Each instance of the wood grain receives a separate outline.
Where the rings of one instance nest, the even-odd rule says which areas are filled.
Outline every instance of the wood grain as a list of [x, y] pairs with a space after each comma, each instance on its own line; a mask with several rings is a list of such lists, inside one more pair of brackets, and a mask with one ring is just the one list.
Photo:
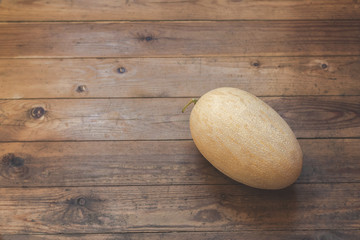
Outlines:
[[360, 55], [360, 21], [242, 21], [198, 22], [186, 21], [188, 22], [133, 22], [61, 23], [0, 23], [0, 58], [41, 58], [48, 57], [53, 58], [76, 57], [159, 57], [164, 56], [168, 57], [183, 56], [308, 56], [341, 55]]
[[[185, 98], [136, 98], [134, 99], [50, 99], [28, 100], [6, 100], [0, 101], [0, 141], [10, 141], [99, 140], [160, 140], [191, 139], [189, 128], [189, 111], [182, 115], [181, 108], [190, 100]], [[360, 137], [360, 96], [343, 97], [266, 97], [262, 99], [275, 109], [289, 124], [298, 138], [339, 137]]]
[[347, 0], [319, 0], [311, 2], [304, 0], [297, 1], [287, 0], [268, 0], [260, 1], [246, 0], [238, 1], [234, 0], [230, 1], [223, 0], [211, 1], [204, 0], [190, 1], [184, 1], [168, 0], [164, 1], [132, 0], [123, 0], [119, 1], [115, 0], [100, 1], [92, 0], [74, 0], [70, 1], [64, 0], [54, 0], [50, 3], [45, 0], [2, 0], [0, 3], [0, 21], [50, 21], [59, 20], [63, 21], [76, 20], [80, 21], [87, 20], [201, 20], [244, 19], [248, 20], [261, 19], [301, 19], [359, 19], [360, 15], [360, 6], [357, 1]]
[[[237, 184], [210, 165], [200, 154], [192, 141], [169, 141], [133, 142], [122, 141], [118, 142], [39, 142], [17, 143], [0, 143], [0, 187], [33, 187], [56, 186], [103, 186], [132, 185], [197, 184]], [[304, 154], [303, 172], [296, 183], [360, 183], [360, 147], [360, 139], [301, 139], [300, 144]]]
[[[166, 239], [237, 239], [356, 240], [360, 234], [360, 84], [360, 4], [358, 0], [214, 0], [105, 0], [0, 0], [0, 240], [48, 240], [99, 239], [109, 240]], [[238, 87], [260, 96], [287, 121], [299, 139], [304, 155], [304, 170], [295, 185], [280, 191], [266, 191], [250, 188], [235, 182], [219, 172], [202, 157], [191, 140], [188, 123], [190, 110], [181, 115], [180, 110], [190, 97], [198, 97], [211, 89], [222, 86]]]
[[171, 186], [154, 186], [66, 188], [21, 188], [17, 189], [1, 188], [0, 211], [0, 222], [8, 224], [0, 226], [0, 231], [4, 234], [45, 233], [89, 233], [112, 232], [212, 231], [273, 230], [360, 229], [359, 217], [360, 211], [360, 184], [298, 184], [281, 191], [267, 191], [254, 189], [243, 186], [231, 185]]
[[217, 239], [228, 240], [269, 240], [267, 239], [276, 240], [290, 239], [295, 240], [317, 240], [321, 239], [323, 240], [327, 239], [332, 240], [357, 240], [360, 233], [360, 230], [321, 230], [299, 231], [251, 231], [229, 232], [187, 232], [165, 233], [131, 233], [109, 234], [80, 234], [42, 235], [6, 235], [0, 236], [0, 240], [43, 240], [44, 238], [48, 240], [77, 240], [81, 239], [94, 240], [141, 240], [145, 239], [150, 240], [168, 239], [179, 240], [188, 240], [192, 239], [201, 240]]
[[[78, 98], [137, 97], [189, 97], [200, 96], [212, 89], [224, 86], [236, 87], [251, 92], [257, 96], [328, 95], [360, 95], [360, 86], [358, 77], [360, 73], [360, 57], [234, 57], [192, 58], [133, 58], [109, 59], [0, 59], [0, 97], [8, 99], [17, 98]], [[85, 86], [85, 90], [78, 89], [81, 86]]]

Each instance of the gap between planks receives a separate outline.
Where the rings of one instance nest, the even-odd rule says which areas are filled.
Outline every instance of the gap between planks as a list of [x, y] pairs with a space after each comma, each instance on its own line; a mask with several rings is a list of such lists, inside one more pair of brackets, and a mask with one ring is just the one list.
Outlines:
[[[144, 185], [138, 184], [130, 185], [132, 184], [120, 185], [108, 185], [110, 184], [104, 185], [79, 185], [63, 186], [59, 185], [53, 186], [23, 186], [19, 187], [13, 186], [0, 186], [0, 189], [46, 189], [59, 188], [59, 189], [63, 188], [67, 189], [72, 188], [88, 188], [86, 187], [95, 188], [109, 188], [132, 187], [158, 187], [156, 186], [163, 187], [172, 187], [180, 186], [178, 187], [185, 186], [183, 187], [190, 186], [230, 186], [249, 187], [245, 185], [240, 183], [218, 184], [204, 184], [198, 183], [200, 184], [156, 184]], [[304, 183], [298, 182], [300, 183], [295, 183], [290, 186], [289, 187], [297, 185], [332, 185], [351, 184], [355, 184], [353, 185], [359, 184], [359, 190], [360, 188], [360, 181], [352, 181], [350, 182], [318, 182]]]
[[[202, 96], [200, 95], [196, 95], [198, 96], [192, 95], [194, 96], [190, 96], [168, 97], [59, 97], [53, 98], [49, 97], [39, 98], [0, 98], [0, 100], [6, 101], [17, 100], [114, 100], [119, 99], [117, 100], [128, 99], [177, 99], [190, 98], [188, 99], [195, 98], [199, 98]], [[295, 97], [293, 98], [304, 97], [356, 97], [360, 96], [360, 94], [348, 95], [340, 94], [338, 95], [257, 95], [257, 97], [262, 98], [269, 98], [273, 97], [278, 98], [290, 98]]]
[[360, 57], [360, 54], [338, 54], [330, 55], [332, 54], [326, 55], [303, 55], [299, 56], [287, 55], [273, 55], [275, 56], [267, 55], [252, 55], [248, 56], [238, 55], [232, 55], [230, 56], [221, 54], [216, 56], [206, 55], [198, 57], [196, 56], [180, 56], [182, 57], [174, 56], [136, 56], [138, 57], [124, 56], [126, 57], [118, 56], [114, 57], [112, 56], [106, 57], [108, 56], [99, 57], [95, 56], [81, 57], [53, 57], [55, 58], [47, 57], [1, 57], [0, 60], [44, 60], [72, 60], [70, 59], [79, 60], [85, 59], [94, 60], [104, 60], [109, 59], [107, 60], [116, 59], [135, 59], [133, 58], [140, 59], [171, 59], [180, 58], [184, 59], [201, 58], [205, 59], [217, 57], [215, 58], [254, 58], [258, 57], [265, 58], [299, 58], [334, 57]]
[[103, 233], [73, 234], [38, 234], [16, 235], [3, 235], [2, 239], [0, 235], [0, 240], [44, 240], [40, 237], [46, 236], [48, 240], [62, 240], [81, 239], [85, 238], [91, 240], [141, 240], [145, 239], [152, 240], [167, 239], [182, 240], [195, 239], [199, 240], [220, 239], [236, 239], [259, 240], [268, 240], [270, 236], [272, 240], [279, 240], [288, 239], [291, 235], [291, 239], [297, 240], [314, 239], [321, 239], [326, 238], [341, 240], [339, 239], [354, 240], [360, 235], [360, 230], [345, 230], [338, 228], [340, 229], [324, 229], [293, 231], [290, 230], [286, 231], [272, 230], [260, 231], [256, 230], [236, 231], [203, 231], [193, 232], [173, 231], [151, 232], [146, 232], [146, 231], [134, 233], [112, 232], [111, 231]]
[[18, 23], [23, 24], [30, 23], [28, 24], [35, 23], [74, 23], [143, 23], [141, 22], [147, 23], [176, 22], [271, 22], [285, 22], [283, 21], [290, 22], [317, 22], [328, 21], [335, 22], [339, 21], [343, 22], [350, 21], [360, 21], [360, 19], [332, 19], [327, 19], [272, 19], [222, 19], [218, 20], [198, 19], [190, 19], [168, 20], [112, 20], [77, 20], [79, 21], [73, 20], [50, 20], [38, 21], [34, 20], [22, 21], [0, 21], [0, 24], [5, 24]]

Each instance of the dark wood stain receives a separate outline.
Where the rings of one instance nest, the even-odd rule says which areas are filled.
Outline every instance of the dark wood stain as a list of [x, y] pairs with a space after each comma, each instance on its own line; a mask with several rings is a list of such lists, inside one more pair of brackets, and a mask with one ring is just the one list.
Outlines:
[[195, 220], [201, 222], [208, 222], [212, 223], [218, 221], [222, 220], [220, 219], [222, 218], [220, 213], [215, 209], [209, 209], [207, 210], [200, 210], [194, 217]]

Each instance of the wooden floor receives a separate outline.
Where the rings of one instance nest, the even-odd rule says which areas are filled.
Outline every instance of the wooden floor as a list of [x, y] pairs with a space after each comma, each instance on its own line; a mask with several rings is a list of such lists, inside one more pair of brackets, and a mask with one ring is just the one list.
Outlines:
[[[73, 240], [77, 239], [102, 240], [170, 239], [174, 240], [237, 239], [252, 240], [279, 239], [312, 240], [360, 240], [360, 1], [354, 0], [217, 0], [213, 1], [203, 0], [103, 0], [0, 0], [0, 240]], [[257, 190], [237, 183], [222, 175], [201, 156], [191, 139], [188, 123], [190, 110], [182, 114], [181, 109], [191, 97], [198, 97], [210, 90], [222, 86], [238, 87], [257, 95], [279, 112], [295, 132], [304, 153], [304, 164], [301, 176], [293, 186], [279, 191]]]

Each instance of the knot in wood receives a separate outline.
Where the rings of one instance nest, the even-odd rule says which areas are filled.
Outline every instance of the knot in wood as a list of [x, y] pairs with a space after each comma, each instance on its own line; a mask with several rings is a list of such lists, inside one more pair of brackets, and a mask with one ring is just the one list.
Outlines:
[[145, 40], [148, 42], [153, 40], [153, 37], [151, 36], [147, 36], [146, 35]]
[[126, 69], [124, 67], [120, 67], [117, 69], [118, 73], [122, 74], [126, 72]]
[[36, 107], [32, 109], [31, 110], [31, 117], [35, 119], [38, 119], [42, 117], [43, 115], [44, 117], [45, 111], [43, 107]]
[[19, 157], [13, 156], [15, 157], [11, 158], [10, 163], [11, 166], [16, 167], [20, 167], [24, 165], [24, 159], [23, 159]]
[[82, 197], [81, 197], [77, 199], [77, 204], [80, 206], [85, 206], [86, 204], [86, 199]]
[[258, 61], [254, 61], [253, 63], [252, 61], [252, 66], [257, 67], [261, 66], [260, 65], [260, 62]]
[[[103, 221], [100, 219], [104, 216], [101, 212], [102, 206], [102, 200], [92, 196], [79, 195], [72, 198], [66, 200], [65, 203], [64, 208], [60, 210], [59, 218], [55, 220], [61, 222], [61, 223], [65, 222], [69, 224], [73, 224], [74, 223], [84, 225], [94, 224], [103, 225]], [[49, 216], [52, 218], [54, 216]]]
[[77, 92], [82, 93], [82, 92], [86, 92], [87, 90], [87, 86], [85, 85], [79, 85], [77, 89]]
[[27, 179], [29, 176], [29, 169], [25, 164], [25, 159], [16, 155], [12, 153], [11, 153], [4, 155], [2, 158], [0, 169], [0, 176], [1, 176], [6, 179], [10, 180]]

